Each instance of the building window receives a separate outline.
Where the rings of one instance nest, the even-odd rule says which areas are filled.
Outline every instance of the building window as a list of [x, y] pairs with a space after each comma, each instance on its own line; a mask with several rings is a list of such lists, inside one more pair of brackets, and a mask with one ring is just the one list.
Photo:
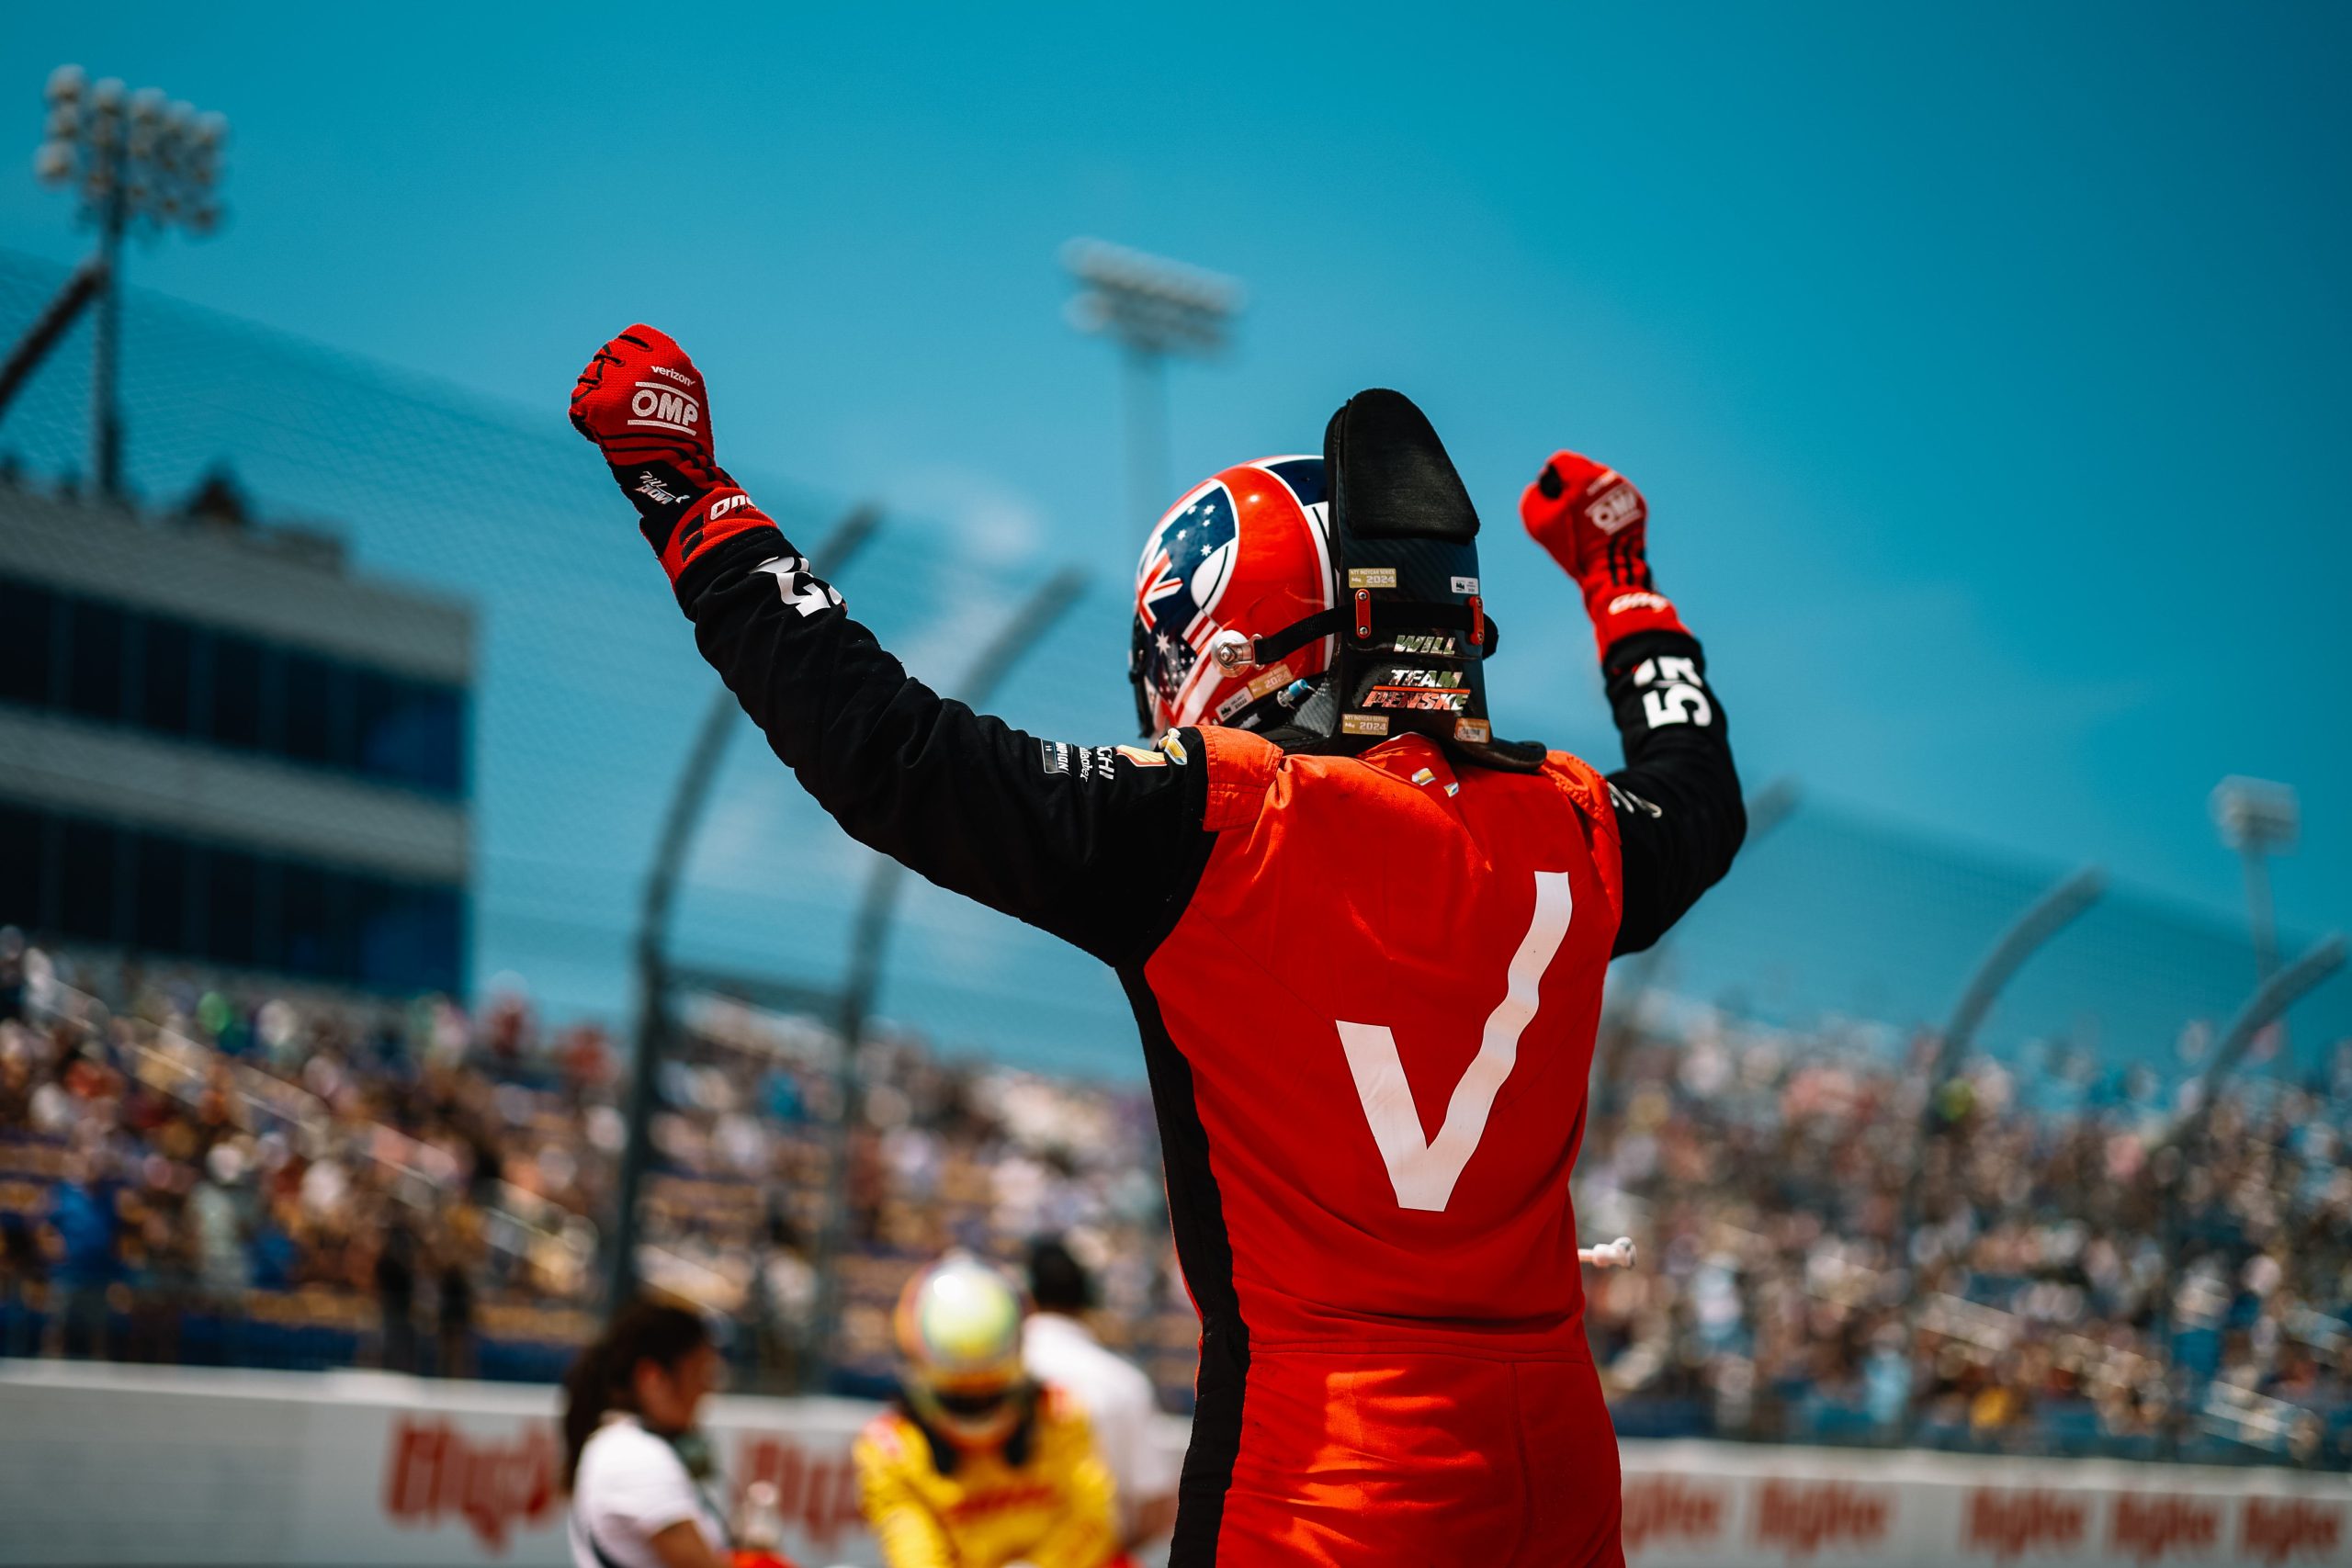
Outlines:
[[195, 634], [187, 624], [169, 617], [145, 616], [141, 659], [140, 704], [136, 721], [146, 729], [175, 736], [186, 736], [193, 731]]
[[190, 948], [188, 922], [190, 851], [185, 842], [169, 835], [143, 832], [135, 836], [134, 908], [132, 923], [133, 945], [142, 950], [163, 953], [183, 953]]
[[211, 661], [210, 701], [207, 736], [220, 744], [248, 750], [259, 747], [263, 731], [263, 649], [258, 642], [237, 634], [217, 632], [200, 633], [210, 643]]
[[57, 609], [57, 595], [38, 585], [0, 579], [0, 700], [46, 707], [51, 701], [51, 676], [58, 661], [51, 639]]
[[291, 974], [349, 983], [357, 978], [355, 943], [351, 939], [347, 878], [320, 867], [296, 863], [283, 866], [280, 878], [279, 932], [280, 961]]
[[149, 954], [189, 957], [388, 992], [459, 991], [465, 983], [465, 889], [458, 885], [415, 883], [180, 838], [174, 834], [0, 803], [0, 922], [92, 942], [128, 945]]
[[299, 761], [324, 764], [336, 761], [335, 749], [337, 670], [333, 661], [315, 655], [289, 650], [284, 660], [283, 741], [286, 754]]
[[37, 928], [45, 919], [43, 866], [45, 844], [45, 821], [41, 812], [0, 804], [0, 923]]
[[81, 717], [343, 771], [447, 797], [462, 797], [467, 788], [467, 694], [463, 687], [374, 670], [328, 655], [0, 577], [0, 701], [43, 708], [61, 705]]
[[357, 761], [362, 773], [449, 795], [463, 793], [463, 695], [454, 688], [363, 671], [357, 678]]
[[106, 722], [119, 722], [125, 716], [127, 617], [122, 610], [113, 605], [86, 600], [75, 600], [69, 610], [67, 708], [81, 717]]
[[96, 942], [111, 942], [117, 939], [119, 833], [111, 825], [75, 819], [65, 820], [61, 867], [62, 875], [58, 918], [61, 930], [70, 936]]
[[230, 965], [249, 965], [259, 962], [260, 864], [255, 855], [232, 849], [214, 849], [203, 853], [205, 919], [203, 930], [204, 956]]

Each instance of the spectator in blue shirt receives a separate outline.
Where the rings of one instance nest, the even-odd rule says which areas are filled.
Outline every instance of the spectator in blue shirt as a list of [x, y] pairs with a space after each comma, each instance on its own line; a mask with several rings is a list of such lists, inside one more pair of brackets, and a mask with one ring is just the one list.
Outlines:
[[61, 1348], [67, 1357], [108, 1359], [110, 1333], [107, 1292], [117, 1278], [119, 1222], [115, 1184], [99, 1172], [92, 1156], [76, 1153], [67, 1156], [62, 1180], [52, 1191], [46, 1218], [53, 1260], [51, 1278], [62, 1299]]

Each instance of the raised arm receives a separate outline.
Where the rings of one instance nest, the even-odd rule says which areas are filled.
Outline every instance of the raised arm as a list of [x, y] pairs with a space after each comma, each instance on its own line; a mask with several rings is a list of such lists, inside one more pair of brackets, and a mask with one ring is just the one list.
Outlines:
[[1566, 451], [1555, 454], [1522, 497], [1521, 514], [1529, 532], [1578, 582], [1596, 632], [1607, 693], [1623, 744], [1626, 765], [1609, 775], [1623, 849], [1623, 909], [1614, 951], [1621, 954], [1650, 947], [1726, 872], [1745, 836], [1746, 814], [1719, 696], [1706, 678], [1704, 655], [1670, 603], [1657, 591], [1646, 558], [1646, 504], [1637, 489], [1613, 470]]
[[572, 393], [572, 423], [601, 448], [695, 626], [697, 645], [805, 787], [852, 836], [944, 886], [1037, 926], [1114, 964], [1135, 959], [1163, 933], [1206, 852], [1204, 768], [1183, 763], [1198, 748], [1081, 747], [1040, 739], [937, 694], [908, 675], [714, 458], [705, 385], [688, 356], [667, 336], [640, 324], [614, 338], [591, 362]]

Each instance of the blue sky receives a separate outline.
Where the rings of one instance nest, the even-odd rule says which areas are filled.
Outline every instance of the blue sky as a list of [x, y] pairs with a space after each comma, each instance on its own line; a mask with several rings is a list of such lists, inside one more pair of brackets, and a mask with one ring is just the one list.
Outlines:
[[[2282, 915], [2304, 931], [2352, 921], [2352, 750], [2342, 689], [2352, 665], [2339, 462], [2348, 409], [2352, 12], [2322, 6], [1559, 7], [1467, 18], [1422, 8], [1031, 8], [158, 7], [102, 4], [12, 16], [0, 110], [29, 156], [48, 67], [69, 58], [230, 115], [229, 229], [135, 255], [139, 283], [555, 414], [577, 365], [607, 332], [641, 316], [680, 335], [711, 377], [723, 452], [738, 463], [946, 518], [986, 557], [1079, 559], [1116, 591], [1132, 566], [1110, 353], [1064, 325], [1057, 247], [1083, 232], [1178, 256], [1244, 279], [1250, 299], [1232, 355], [1172, 378], [1177, 470], [1316, 443], [1329, 410], [1362, 385], [1397, 385], [1429, 409], [1486, 512], [1496, 612], [1516, 634], [1498, 703], [1521, 733], [1593, 736], [1589, 645], [1566, 589], [1516, 534], [1510, 502], [1546, 451], [1574, 445], [1626, 468], [1653, 499], [1653, 561], [1710, 649], [1751, 778], [1793, 771], [1824, 797], [2053, 861], [2101, 860], [2140, 885], [2229, 911], [2239, 883], [2206, 818], [2206, 792], [2230, 772], [2289, 779], [2303, 792], [2305, 844], [2277, 871]], [[0, 245], [68, 259], [86, 242], [28, 174], [0, 177]]]

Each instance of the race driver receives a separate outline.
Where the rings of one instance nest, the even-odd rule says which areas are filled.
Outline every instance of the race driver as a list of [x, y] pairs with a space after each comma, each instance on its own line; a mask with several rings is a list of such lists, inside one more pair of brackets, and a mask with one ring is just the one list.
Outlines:
[[893, 1317], [900, 1364], [901, 1404], [869, 1423], [853, 1448], [864, 1510], [888, 1568], [1096, 1568], [1117, 1552], [1114, 1482], [1097, 1450], [1083, 1409], [1066, 1393], [1031, 1381], [1022, 1363], [1023, 1303], [1008, 1280], [979, 1258], [956, 1252], [909, 1280]]
[[1163, 1144], [1172, 1227], [1202, 1329], [1195, 1416], [1170, 1563], [1614, 1563], [1622, 1561], [1615, 1440], [1589, 1357], [1569, 1190], [1607, 963], [1654, 942], [1728, 867], [1746, 829], [1721, 706], [1700, 649], [1650, 575], [1644, 498], [1616, 472], [1566, 451], [1553, 456], [1521, 501], [1523, 525], [1580, 589], [1627, 761], [1607, 777], [1571, 755], [1493, 736], [1482, 671], [1501, 634], [1483, 607], [1475, 509], [1427, 419], [1396, 392], [1362, 392], [1332, 417], [1321, 456], [1238, 463], [1184, 493], [1148, 536], [1137, 579], [1132, 676], [1150, 747], [1076, 745], [1027, 735], [913, 682], [716, 461], [703, 378], [671, 339], [638, 325], [601, 348], [574, 388], [571, 411], [631, 501], [705, 654], [801, 783], [851, 835], [944, 886], [1063, 938], [1114, 967], [1137, 1017]]

